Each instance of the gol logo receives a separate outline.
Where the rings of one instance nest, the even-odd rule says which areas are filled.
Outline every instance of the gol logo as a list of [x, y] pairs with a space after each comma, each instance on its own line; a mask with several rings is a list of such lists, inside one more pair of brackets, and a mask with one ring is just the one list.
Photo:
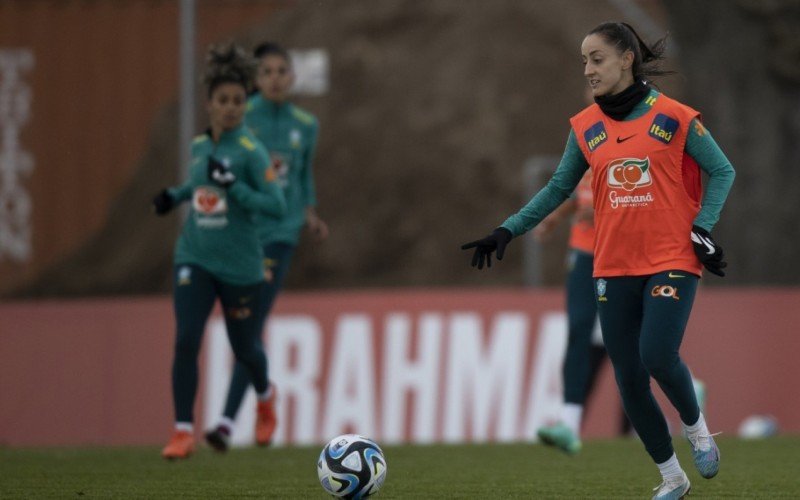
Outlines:
[[627, 191], [632, 191], [636, 188], [652, 185], [652, 179], [650, 172], [649, 157], [644, 159], [628, 158], [612, 160], [609, 164], [608, 169], [608, 186], [615, 188], [622, 188]]
[[678, 288], [668, 285], [656, 285], [651, 292], [651, 296], [656, 297], [661, 297], [672, 298], [675, 300], [680, 300], [678, 293]]
[[227, 317], [231, 319], [240, 320], [244, 320], [251, 316], [252, 312], [249, 307], [241, 307], [237, 308], [235, 307], [231, 307], [227, 309]]

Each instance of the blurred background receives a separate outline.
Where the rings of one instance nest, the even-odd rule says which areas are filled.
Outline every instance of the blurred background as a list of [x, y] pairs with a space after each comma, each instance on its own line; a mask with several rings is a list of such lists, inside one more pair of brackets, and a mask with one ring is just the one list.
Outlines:
[[[737, 179], [715, 235], [730, 257], [730, 273], [725, 280], [707, 280], [714, 285], [796, 285], [800, 280], [800, 223], [800, 114], [800, 8], [796, 1], [522, 1], [376, 1], [366, 7], [362, 1], [194, 0], [182, 12], [179, 0], [3, 0], [0, 4], [3, 138], [0, 219], [0, 291], [7, 298], [157, 293], [168, 292], [172, 249], [180, 218], [161, 219], [150, 216], [149, 198], [164, 186], [179, 182], [179, 107], [182, 55], [192, 58], [195, 109], [192, 134], [204, 129], [203, 87], [198, 82], [209, 43], [234, 40], [249, 47], [267, 38], [323, 58], [307, 70], [324, 80], [313, 92], [298, 92], [296, 102], [319, 117], [322, 130], [315, 165], [320, 211], [331, 225], [331, 237], [324, 246], [301, 245], [289, 277], [287, 289], [525, 284], [524, 251], [515, 244], [503, 264], [489, 273], [468, 273], [458, 244], [481, 236], [526, 202], [538, 184], [525, 181], [525, 163], [532, 157], [561, 155], [568, 131], [568, 118], [584, 106], [579, 44], [585, 32], [603, 20], [626, 19], [650, 42], [670, 33], [670, 66], [680, 73], [657, 82], [664, 91], [701, 111], [706, 124], [737, 170]], [[565, 237], [543, 249], [542, 284], [560, 284]], [[188, 39], [181, 31], [182, 14], [193, 17]]]
[[[61, 305], [65, 299], [157, 300], [166, 326], [159, 334], [165, 350], [159, 381], [166, 388], [171, 331], [169, 304], [173, 245], [182, 220], [177, 214], [160, 219], [151, 214], [150, 200], [161, 188], [179, 183], [189, 138], [205, 128], [204, 89], [199, 81], [208, 44], [235, 41], [249, 48], [264, 40], [276, 40], [294, 51], [299, 79], [294, 101], [320, 119], [320, 140], [314, 165], [320, 214], [330, 224], [331, 236], [323, 245], [300, 243], [285, 289], [290, 293], [388, 288], [398, 290], [538, 286], [551, 287], [548, 297], [562, 297], [567, 226], [548, 244], [512, 245], [502, 264], [482, 273], [472, 272], [459, 244], [482, 236], [522, 206], [547, 178], [563, 150], [569, 129], [568, 118], [586, 105], [579, 46], [586, 31], [606, 20], [627, 20], [651, 43], [669, 32], [669, 66], [679, 72], [656, 82], [666, 93], [703, 112], [703, 120], [736, 169], [738, 175], [714, 235], [728, 255], [728, 277], [704, 280], [702, 284], [755, 298], [764, 287], [781, 294], [776, 303], [793, 304], [800, 281], [800, 112], [800, 3], [794, 0], [491, 0], [0, 0], [0, 293], [6, 303], [25, 308], [2, 317], [5, 357], [27, 362], [11, 339], [13, 332], [40, 318], [39, 298]], [[765, 311], [783, 333], [797, 330], [796, 320]], [[17, 375], [6, 369], [5, 389]], [[103, 324], [112, 331], [122, 316]], [[755, 330], [766, 318], [750, 317]], [[797, 353], [797, 340], [785, 339]]]

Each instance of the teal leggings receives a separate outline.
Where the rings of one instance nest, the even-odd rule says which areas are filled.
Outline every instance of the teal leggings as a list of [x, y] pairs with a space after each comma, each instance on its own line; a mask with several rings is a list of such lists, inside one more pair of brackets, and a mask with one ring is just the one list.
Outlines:
[[262, 392], [267, 389], [266, 358], [260, 338], [262, 316], [260, 308], [263, 283], [241, 286], [224, 283], [203, 268], [195, 265], [175, 265], [174, 305], [177, 327], [172, 375], [173, 398], [176, 422], [192, 422], [194, 402], [198, 383], [198, 356], [206, 323], [218, 296], [223, 309], [227, 332], [235, 357], [247, 370], [257, 391]]
[[[260, 325], [264, 323], [282, 286], [289, 267], [295, 246], [284, 243], [272, 243], [264, 247], [264, 253], [270, 278], [265, 284], [261, 302], [261, 314]], [[251, 381], [250, 373], [245, 365], [237, 361], [234, 366], [232, 377], [223, 414], [234, 421]], [[259, 333], [258, 342], [262, 350], [264, 349], [261, 336]], [[262, 326], [259, 326], [259, 332], [261, 332]]]
[[663, 463], [673, 455], [673, 448], [666, 420], [651, 391], [650, 378], [655, 379], [685, 424], [694, 424], [699, 417], [699, 409], [692, 383], [690, 372], [679, 356], [679, 350], [694, 300], [699, 277], [684, 271], [674, 270], [648, 276], [595, 278], [595, 290], [604, 342], [613, 365], [616, 379], [626, 413], [644, 444], [646, 449], [656, 463]]
[[583, 405], [592, 385], [598, 364], [592, 363], [593, 353], [591, 339], [597, 314], [597, 305], [594, 297], [592, 273], [593, 269], [593, 255], [571, 248], [569, 256], [569, 272], [566, 285], [567, 296], [566, 300], [568, 324], [568, 340], [563, 369], [564, 391], [564, 399], [566, 403]]

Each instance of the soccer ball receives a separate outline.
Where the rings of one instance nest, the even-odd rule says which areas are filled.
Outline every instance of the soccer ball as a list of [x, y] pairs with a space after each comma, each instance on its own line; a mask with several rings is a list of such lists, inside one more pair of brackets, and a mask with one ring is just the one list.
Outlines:
[[323, 449], [318, 460], [317, 467], [319, 480], [324, 489], [333, 496], [351, 499], [358, 499], [367, 497], [376, 493], [382, 486], [385, 480], [387, 472], [386, 460], [380, 447], [373, 440], [354, 434], [347, 434], [333, 438]]
[[755, 439], [764, 438], [776, 435], [778, 432], [778, 424], [776, 419], [769, 415], [751, 415], [740, 424], [739, 431], [739, 436], [744, 439]]

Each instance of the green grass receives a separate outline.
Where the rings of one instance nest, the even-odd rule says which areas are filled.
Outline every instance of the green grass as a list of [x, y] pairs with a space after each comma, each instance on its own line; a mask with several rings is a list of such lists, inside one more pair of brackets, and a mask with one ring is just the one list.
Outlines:
[[[319, 498], [328, 498], [317, 481], [315, 464], [320, 448], [238, 449], [220, 456], [204, 448], [187, 461], [170, 463], [160, 459], [158, 448], [0, 449], [0, 498]], [[581, 454], [572, 458], [540, 445], [385, 446], [384, 450], [388, 465], [387, 481], [377, 498], [387, 499], [461, 498], [650, 498], [651, 490], [661, 480], [657, 471], [637, 439], [587, 441]], [[702, 479], [694, 470], [687, 444], [676, 438], [678, 455], [693, 484], [692, 496], [699, 498], [800, 498], [800, 484], [797, 461], [800, 456], [800, 437], [780, 437], [757, 441], [744, 441], [724, 437], [718, 440], [722, 455], [721, 473], [712, 480]]]

